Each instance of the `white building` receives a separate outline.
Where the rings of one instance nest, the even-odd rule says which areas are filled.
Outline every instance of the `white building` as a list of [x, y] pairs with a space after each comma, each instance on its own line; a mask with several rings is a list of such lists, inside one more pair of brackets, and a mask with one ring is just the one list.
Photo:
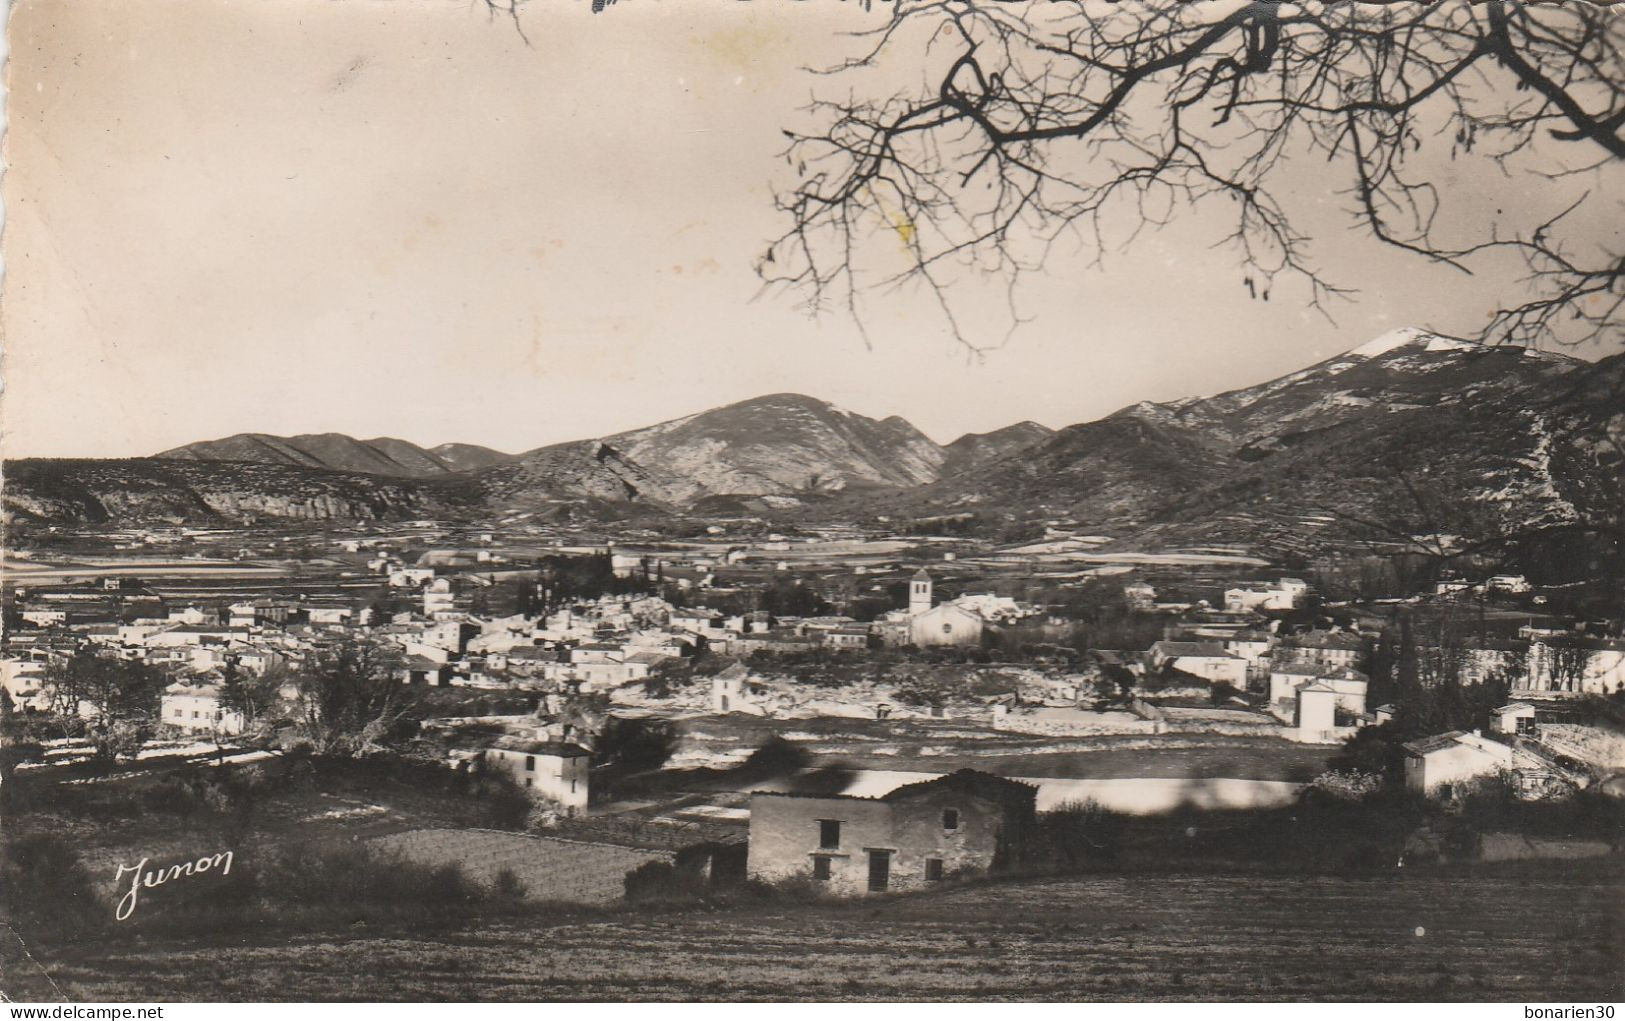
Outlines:
[[1288, 663], [1273, 669], [1270, 675], [1269, 701], [1283, 712], [1303, 690], [1315, 686], [1334, 692], [1336, 696], [1336, 707], [1358, 717], [1365, 713], [1369, 683], [1366, 674], [1347, 668], [1330, 668], [1312, 663]]
[[1605, 695], [1625, 690], [1625, 642], [1598, 640], [1568, 644], [1536, 640], [1531, 642], [1528, 653], [1526, 688], [1531, 694], [1574, 696], [1590, 694]]
[[978, 645], [982, 641], [986, 623], [980, 615], [953, 604], [943, 604], [911, 616], [908, 622], [909, 643], [919, 647], [955, 645]]
[[763, 682], [751, 676], [747, 668], [741, 663], [736, 662], [713, 677], [710, 704], [711, 712], [719, 714], [741, 713], [747, 715], [766, 716], [771, 714], [769, 703], [769, 690]]
[[1226, 590], [1224, 595], [1225, 609], [1231, 612], [1241, 612], [1263, 610], [1294, 610], [1307, 592], [1307, 583], [1295, 578], [1281, 578], [1275, 586], [1259, 588], [1235, 588]]
[[340, 625], [347, 624], [355, 614], [353, 608], [348, 606], [310, 606], [307, 611], [309, 624], [318, 625]]
[[1516, 701], [1493, 711], [1491, 725], [1494, 732], [1512, 735], [1534, 735], [1538, 729], [1536, 707], [1528, 703]]
[[391, 587], [404, 588], [417, 588], [434, 579], [436, 575], [434, 568], [399, 568], [392, 571], [389, 575], [388, 582]]
[[1405, 744], [1406, 758], [1405, 767], [1407, 788], [1430, 797], [1450, 797], [1460, 784], [1513, 768], [1516, 758], [1512, 747], [1485, 738], [1477, 732], [1454, 731]]
[[241, 713], [222, 709], [220, 702], [220, 687], [213, 685], [189, 685], [178, 683], [166, 688], [160, 700], [160, 723], [192, 732], [237, 735], [245, 730], [245, 722]]
[[506, 740], [483, 751], [483, 761], [488, 767], [508, 774], [533, 797], [555, 803], [567, 815], [584, 815], [588, 806], [590, 753], [579, 745], [567, 742]]
[[44, 663], [8, 658], [0, 661], [0, 684], [16, 709], [46, 711], [49, 707], [49, 693], [44, 686]]
[[432, 619], [439, 615], [455, 612], [455, 598], [450, 579], [441, 577], [432, 581], [423, 588], [422, 597], [424, 615]]
[[1248, 666], [1247, 661], [1226, 651], [1223, 645], [1217, 642], [1189, 642], [1164, 640], [1153, 644], [1149, 651], [1150, 663], [1153, 670], [1174, 669], [1203, 678], [1213, 684], [1226, 683], [1239, 690], [1246, 688]]
[[1362, 665], [1366, 643], [1359, 635], [1344, 631], [1312, 630], [1288, 638], [1277, 652], [1277, 658], [1311, 662], [1333, 668], [1343, 667], [1356, 668]]
[[1486, 580], [1485, 587], [1487, 591], [1509, 594], [1524, 594], [1531, 591], [1532, 587], [1523, 575], [1495, 575]]

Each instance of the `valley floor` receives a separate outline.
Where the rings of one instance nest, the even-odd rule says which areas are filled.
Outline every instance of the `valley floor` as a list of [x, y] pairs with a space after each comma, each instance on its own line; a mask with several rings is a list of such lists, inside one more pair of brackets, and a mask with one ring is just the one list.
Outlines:
[[1114, 875], [969, 886], [935, 894], [840, 905], [744, 905], [713, 912], [623, 910], [477, 925], [433, 934], [356, 931], [285, 939], [245, 932], [224, 941], [153, 941], [135, 945], [101, 944], [27, 960], [7, 941], [4, 992], [14, 1000], [835, 1000], [1470, 1000], [1583, 1003], [1625, 998], [1625, 873], [1615, 861], [1338, 876]]

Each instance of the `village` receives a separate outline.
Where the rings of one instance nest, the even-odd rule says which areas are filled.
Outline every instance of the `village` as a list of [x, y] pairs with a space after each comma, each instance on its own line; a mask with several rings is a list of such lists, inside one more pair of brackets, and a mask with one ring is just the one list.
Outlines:
[[[509, 783], [528, 805], [505, 834], [456, 830], [405, 817], [373, 840], [434, 863], [516, 869], [546, 889], [550, 860], [591, 861], [590, 901], [615, 901], [638, 889], [638, 868], [700, 859], [709, 882], [809, 883], [828, 896], [867, 896], [1011, 870], [1033, 856], [1041, 821], [1083, 808], [1146, 818], [1178, 810], [1240, 811], [1289, 807], [1311, 789], [1396, 787], [1442, 811], [1488, 781], [1533, 802], [1616, 788], [1625, 765], [1625, 650], [1617, 621], [1560, 620], [1522, 576], [1447, 577], [1407, 600], [1330, 601], [1307, 580], [1227, 555], [1066, 560], [1067, 540], [999, 547], [914, 537], [745, 534], [684, 544], [437, 532], [426, 522], [392, 535], [301, 537], [297, 556], [269, 556], [285, 537], [205, 535], [214, 559], [128, 562], [22, 551], [7, 583], [3, 676], [8, 729], [7, 783], [69, 776], [107, 781], [160, 768], [241, 769], [309, 752], [374, 761], [408, 761]], [[1520, 857], [1548, 853], [1525, 839], [1513, 853]]]

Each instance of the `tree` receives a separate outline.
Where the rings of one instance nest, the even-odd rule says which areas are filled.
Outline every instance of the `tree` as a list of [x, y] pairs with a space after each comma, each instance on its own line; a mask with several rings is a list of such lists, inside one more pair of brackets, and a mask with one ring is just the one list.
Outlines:
[[50, 694], [52, 712], [61, 717], [83, 717], [97, 760], [107, 765], [121, 758], [134, 758], [149, 735], [158, 713], [160, 698], [166, 679], [158, 669], [142, 662], [101, 655], [82, 649], [66, 660], [49, 663], [44, 678]]
[[1403, 613], [1380, 661], [1390, 667], [1391, 678], [1374, 679], [1373, 692], [1395, 691], [1397, 712], [1389, 731], [1403, 740], [1459, 729], [1481, 728], [1487, 724], [1491, 711], [1506, 702], [1510, 688], [1524, 677], [1526, 660], [1521, 652], [1513, 648], [1497, 649], [1494, 644], [1472, 639], [1471, 622], [1455, 607], [1445, 607], [1425, 617]]
[[276, 706], [278, 691], [284, 679], [284, 672], [279, 669], [268, 670], [257, 676], [244, 674], [235, 660], [228, 660], [222, 671], [219, 701], [222, 711], [239, 713], [243, 717], [245, 731], [253, 728]]
[[834, 609], [815, 589], [802, 583], [800, 579], [777, 577], [760, 592], [759, 608], [777, 616], [819, 616], [829, 614]]
[[[1623, 254], [1595, 224], [1613, 215], [1600, 170], [1613, 171], [1625, 153], [1624, 21], [1599, 4], [1528, 5], [1512, 1], [1366, 4], [1219, 0], [1131, 6], [1072, 0], [1043, 4], [977, 3], [972, 0], [896, 0], [885, 24], [865, 33], [862, 51], [824, 72], [843, 82], [842, 98], [814, 98], [807, 112], [811, 128], [785, 131], [797, 183], [776, 201], [788, 224], [757, 264], [768, 284], [798, 288], [816, 309], [837, 301], [858, 319], [858, 293], [869, 284], [924, 283], [962, 342], [977, 348], [955, 318], [950, 288], [968, 275], [987, 274], [1015, 283], [1044, 266], [1053, 245], [1070, 235], [1102, 254], [1121, 225], [1126, 241], [1166, 223], [1183, 207], [1223, 210], [1245, 288], [1265, 301], [1283, 278], [1297, 280], [1317, 309], [1346, 292], [1318, 270], [1286, 187], [1291, 168], [1315, 165], [1317, 205], [1327, 181], [1339, 190], [1350, 225], [1394, 249], [1466, 272], [1524, 264], [1526, 292], [1489, 314], [1480, 334], [1485, 341], [1576, 341], [1608, 334], [1625, 301]], [[1446, 195], [1430, 181], [1430, 168], [1460, 162], [1486, 171], [1536, 174], [1543, 184], [1503, 209], [1475, 194]], [[894, 56], [910, 75], [883, 73]], [[919, 83], [897, 89], [874, 83], [905, 80]]]
[[387, 740], [407, 718], [412, 702], [407, 689], [395, 676], [400, 657], [393, 648], [370, 642], [350, 642], [317, 653], [297, 672], [299, 722], [318, 751], [327, 754], [352, 754]]
[[663, 765], [677, 749], [678, 737], [669, 722], [656, 720], [609, 717], [594, 749], [594, 764], [613, 764], [628, 770], [640, 771], [657, 769]]

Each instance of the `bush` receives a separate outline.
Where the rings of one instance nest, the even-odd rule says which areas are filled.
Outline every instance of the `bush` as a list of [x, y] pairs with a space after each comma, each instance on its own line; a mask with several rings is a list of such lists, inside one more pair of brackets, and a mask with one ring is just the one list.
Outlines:
[[361, 844], [322, 844], [296, 843], [277, 848], [248, 846], [235, 853], [230, 872], [211, 873], [207, 878], [189, 878], [143, 892], [129, 922], [140, 930], [201, 932], [272, 926], [312, 929], [341, 924], [396, 921], [426, 924], [458, 922], [484, 907], [513, 903], [523, 896], [523, 885], [511, 874], [486, 887], [472, 880], [456, 865], [426, 865]]
[[62, 838], [48, 834], [35, 834], [6, 841], [0, 848], [0, 911], [7, 923], [31, 941], [72, 942], [102, 924], [104, 907], [74, 849]]
[[493, 896], [500, 901], [515, 903], [523, 901], [528, 891], [526, 886], [511, 869], [505, 868], [497, 873], [493, 882], [491, 891]]
[[804, 749], [777, 735], [772, 735], [731, 772], [739, 779], [766, 779], [790, 774], [807, 767], [812, 763], [811, 755]]
[[632, 770], [652, 770], [663, 766], [676, 749], [677, 735], [669, 723], [663, 721], [612, 717], [607, 722], [594, 753], [594, 764], [608, 763]]
[[1091, 800], [1083, 802], [1069, 802], [1040, 815], [1028, 865], [1043, 870], [1067, 871], [1116, 862], [1121, 850], [1126, 820], [1122, 816]]
[[658, 901], [686, 901], [702, 898], [706, 892], [706, 886], [692, 874], [678, 870], [672, 863], [664, 861], [649, 861], [627, 872], [624, 880], [625, 900], [635, 903]]
[[534, 802], [510, 775], [503, 771], [493, 770], [479, 775], [474, 785], [474, 794], [481, 800], [484, 825], [494, 829], [513, 830], [525, 830], [531, 827]]

